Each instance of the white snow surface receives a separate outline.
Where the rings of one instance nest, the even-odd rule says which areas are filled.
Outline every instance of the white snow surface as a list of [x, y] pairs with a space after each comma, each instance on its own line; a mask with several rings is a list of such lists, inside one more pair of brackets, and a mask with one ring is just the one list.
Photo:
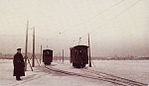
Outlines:
[[[12, 60], [4, 60], [0, 59], [0, 86], [117, 86], [113, 84], [108, 82], [97, 80], [81, 77], [68, 75], [49, 71], [45, 68], [43, 64], [42, 63], [41, 67], [38, 66], [34, 67], [34, 71], [32, 72], [28, 66], [28, 71], [26, 71], [26, 76], [22, 77], [22, 81], [16, 81], [14, 76], [13, 75], [13, 65]], [[87, 64], [86, 68], [91, 69], [115, 75], [133, 80], [149, 84], [149, 60], [129, 60], [123, 61], [125, 60], [119, 61], [112, 60], [108, 61], [104, 61], [100, 60], [102, 61], [92, 61], [93, 67], [89, 68]], [[64, 63], [58, 62], [53, 62], [51, 66], [48, 67], [52, 67], [65, 70], [66, 70], [74, 72], [82, 73], [84, 72], [80, 72], [80, 69], [73, 68], [69, 61], [65, 61]]]
[[105, 60], [106, 61], [101, 60], [99, 61], [93, 61], [93, 64], [95, 64], [94, 68], [93, 66], [92, 69], [96, 69], [95, 70], [111, 74], [115, 75], [129, 79], [141, 82], [147, 84], [149, 84], [149, 60], [109, 60], [111, 61]]
[[[31, 71], [29, 67], [28, 66], [28, 71], [26, 71], [26, 76], [22, 77], [21, 76], [22, 80], [20, 81], [16, 81], [14, 76], [13, 75], [13, 65], [12, 60], [0, 60], [0, 86], [115, 86], [110, 83], [102, 81], [95, 80], [81, 77], [76, 76], [72, 76], [64, 74], [53, 72], [47, 72], [49, 71], [45, 69], [44, 66], [39, 67], [35, 67], [33, 72]], [[56, 65], [54, 66], [59, 66], [59, 69], [61, 65]], [[52, 65], [56, 64], [58, 63], [54, 63]]]

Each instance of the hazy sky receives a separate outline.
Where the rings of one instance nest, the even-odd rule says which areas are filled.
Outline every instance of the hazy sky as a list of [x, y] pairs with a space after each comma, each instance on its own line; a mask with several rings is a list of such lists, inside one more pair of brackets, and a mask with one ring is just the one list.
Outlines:
[[[36, 30], [36, 52], [40, 52], [40, 45], [42, 44], [44, 48], [48, 47], [54, 50], [55, 55], [58, 55], [62, 49], [65, 49], [65, 55], [69, 57], [69, 48], [75, 45], [77, 45], [79, 41], [79, 37], [82, 37], [80, 44], [87, 44], [87, 33], [90, 33], [91, 37], [91, 44], [92, 56], [111, 56], [118, 55], [122, 56], [133, 55], [145, 55], [143, 56], [149, 55], [149, 0], [0, 0], [0, 52], [5, 53], [15, 53], [17, 47], [22, 47], [24, 53], [25, 39], [25, 35], [26, 23], [29, 19], [29, 28], [35, 26]], [[30, 28], [29, 33], [29, 50], [31, 53], [32, 47], [32, 31]]]

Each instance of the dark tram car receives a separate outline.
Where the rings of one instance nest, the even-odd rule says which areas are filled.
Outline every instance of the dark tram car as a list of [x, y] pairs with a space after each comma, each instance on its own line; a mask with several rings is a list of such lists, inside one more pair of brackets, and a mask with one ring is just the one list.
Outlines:
[[87, 65], [85, 64], [88, 64], [88, 46], [84, 45], [79, 45], [75, 46], [71, 48], [70, 49], [70, 62], [72, 63], [73, 67], [78, 68], [83, 68]]
[[50, 65], [53, 59], [53, 50], [48, 49], [44, 49], [46, 50], [43, 50], [43, 61], [45, 65]]

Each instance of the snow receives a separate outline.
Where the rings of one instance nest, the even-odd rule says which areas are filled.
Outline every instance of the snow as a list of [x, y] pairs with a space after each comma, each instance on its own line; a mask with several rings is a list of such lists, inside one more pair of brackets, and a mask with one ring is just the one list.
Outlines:
[[45, 66], [39, 67], [35, 67], [33, 72], [32, 72], [29, 67], [27, 73], [26, 71], [26, 76], [24, 77], [22, 77], [22, 81], [16, 81], [14, 76], [13, 78], [13, 67], [12, 60], [0, 60], [0, 86], [110, 86], [108, 85], [112, 86], [116, 86], [111, 84], [111, 83], [100, 81], [95, 80], [81, 77], [76, 76], [72, 76], [64, 74], [53, 72], [48, 70], [43, 67]]
[[[95, 70], [97, 71], [104, 72], [106, 73], [115, 75], [121, 77], [132, 80], [140, 82], [147, 84], [149, 84], [149, 60], [96, 60], [92, 61], [92, 67], [88, 67], [88, 64], [87, 67], [89, 69]], [[59, 61], [57, 65], [60, 65], [58, 66], [54, 66], [54, 68], [60, 69], [68, 71], [78, 73], [80, 73], [85, 74], [81, 71], [80, 70], [82, 69], [77, 69], [72, 67], [69, 62], [68, 60], [67, 62], [64, 63], [66, 64], [59, 63]]]
[[133, 80], [148, 84], [149, 84], [149, 60], [113, 60], [107, 61], [109, 60], [105, 61], [107, 60], [103, 61], [94, 61], [92, 62], [96, 65], [93, 67], [92, 68], [92, 69], [97, 70], [99, 71], [108, 73], [116, 75], [122, 77]]
[[[34, 67], [34, 71], [32, 72], [28, 66], [28, 71], [26, 71], [26, 76], [22, 77], [22, 81], [16, 81], [14, 76], [13, 75], [13, 67], [12, 60], [4, 60], [0, 59], [0, 86], [117, 86], [113, 84], [108, 82], [97, 80], [81, 77], [68, 75], [50, 71], [43, 66], [43, 63], [40, 68], [39, 66]], [[131, 60], [133, 61], [128, 60], [124, 61], [125, 60], [119, 61], [112, 60], [108, 61], [104, 60], [106, 61], [100, 60], [102, 61], [92, 61], [93, 65], [94, 63], [93, 67], [89, 68], [87, 64], [87, 68], [92, 69], [103, 72], [116, 75], [122, 77], [137, 81], [142, 82], [148, 84], [149, 82], [149, 60]], [[48, 67], [52, 67], [65, 70], [66, 70], [74, 72], [83, 73], [83, 72], [79, 71], [82, 69], [79, 69], [73, 68], [69, 61], [65, 61], [65, 63], [57, 62], [53, 62], [51, 66]]]

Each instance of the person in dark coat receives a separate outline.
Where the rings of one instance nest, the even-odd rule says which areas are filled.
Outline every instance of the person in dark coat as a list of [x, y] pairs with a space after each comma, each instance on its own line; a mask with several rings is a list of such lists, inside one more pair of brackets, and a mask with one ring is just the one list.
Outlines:
[[16, 76], [16, 80], [21, 80], [20, 76], [25, 76], [24, 68], [25, 66], [22, 54], [21, 53], [21, 48], [19, 48], [18, 47], [17, 52], [14, 56], [13, 63], [14, 67], [13, 76]]

